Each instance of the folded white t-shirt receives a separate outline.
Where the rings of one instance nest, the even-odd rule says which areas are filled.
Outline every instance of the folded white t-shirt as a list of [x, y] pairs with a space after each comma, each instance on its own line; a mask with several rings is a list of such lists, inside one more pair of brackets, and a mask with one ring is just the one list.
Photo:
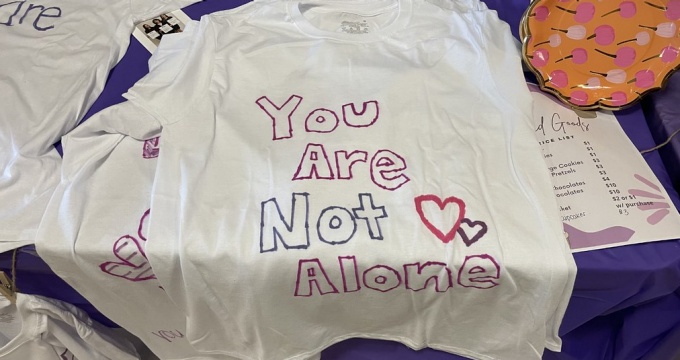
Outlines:
[[[130, 102], [124, 102], [103, 110], [63, 138], [64, 160], [62, 179], [47, 209], [36, 240], [36, 248], [42, 259], [60, 276], [106, 316], [139, 338], [160, 359], [188, 359], [229, 360], [234, 358], [219, 354], [211, 355], [201, 354], [192, 348], [186, 336], [185, 315], [170, 300], [158, 282], [145, 254], [150, 214], [150, 199], [161, 142], [155, 119]], [[133, 126], [134, 132], [124, 135]]]
[[89, 318], [86, 313], [72, 305], [58, 300], [38, 296], [19, 293], [15, 305], [0, 295], [0, 358], [7, 360], [53, 360], [57, 359], [80, 360], [131, 360], [140, 358], [132, 344], [121, 335]]
[[[190, 345], [186, 338], [184, 314], [172, 303], [158, 283], [145, 255], [151, 193], [160, 143], [159, 133], [153, 130], [157, 122], [147, 114], [129, 102], [124, 102], [101, 111], [63, 138], [64, 160], [62, 179], [47, 209], [36, 240], [36, 250], [51, 269], [73, 287], [106, 316], [139, 338], [161, 359], [230, 359], [225, 356], [200, 356]], [[133, 122], [137, 131], [136, 138], [122, 134], [128, 122]]]

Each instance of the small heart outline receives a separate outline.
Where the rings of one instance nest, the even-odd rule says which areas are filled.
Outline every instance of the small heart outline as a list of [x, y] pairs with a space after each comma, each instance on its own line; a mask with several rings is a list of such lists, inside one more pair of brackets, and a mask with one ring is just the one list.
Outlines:
[[[461, 237], [466, 246], [468, 247], [475, 243], [485, 235], [488, 231], [488, 227], [485, 222], [480, 220], [476, 221], [473, 221], [467, 218], [463, 218], [457, 232]], [[473, 229], [477, 226], [481, 226], [481, 229], [477, 231], [471, 239], [468, 235], [468, 231], [463, 228], [463, 224], [467, 226], [469, 229]]]

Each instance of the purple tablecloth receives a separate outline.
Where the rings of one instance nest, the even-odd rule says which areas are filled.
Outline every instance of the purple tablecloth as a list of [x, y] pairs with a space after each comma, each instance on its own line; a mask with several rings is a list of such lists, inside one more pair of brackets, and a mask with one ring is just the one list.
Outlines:
[[[663, 143], [676, 132], [680, 130], [680, 72], [677, 72], [669, 78], [664, 90], [651, 94], [646, 100], [644, 104], [644, 108], [651, 132], [657, 143]], [[680, 132], [670, 139], [670, 141], [662, 148], [658, 150], [660, 154], [676, 189], [680, 189]]]
[[[594, 251], [575, 254], [578, 271], [574, 292], [560, 331], [564, 341], [563, 353], [546, 352], [543, 359], [578, 360], [629, 360], [638, 359], [661, 360], [680, 358], [680, 240], [673, 240]], [[97, 320], [109, 325], [115, 325], [96, 311], [86, 300], [50, 271], [38, 257], [31, 255], [33, 247], [25, 247], [18, 253], [17, 282], [20, 291], [61, 299], [81, 307]], [[350, 339], [329, 348], [322, 353], [322, 360], [410, 360], [451, 360], [464, 358], [428, 349], [415, 351], [395, 342], [361, 339]], [[148, 71], [146, 63], [150, 55], [138, 42], [132, 41], [126, 56], [112, 72], [104, 91], [85, 118], [104, 108], [124, 100], [121, 95]], [[638, 149], [652, 148], [655, 143], [640, 105], [616, 114], [622, 126]], [[489, 7], [498, 10], [501, 18], [509, 23], [516, 37], [520, 18], [529, 1], [523, 0], [487, 0]], [[676, 207], [680, 207], [680, 200], [674, 190], [661, 157], [656, 151], [644, 157], [669, 193]], [[186, 14], [195, 19], [206, 13], [237, 6], [245, 0], [208, 0], [185, 9]], [[0, 268], [7, 271], [10, 267], [11, 253], [0, 254]], [[680, 96], [680, 89], [676, 88], [674, 96]]]

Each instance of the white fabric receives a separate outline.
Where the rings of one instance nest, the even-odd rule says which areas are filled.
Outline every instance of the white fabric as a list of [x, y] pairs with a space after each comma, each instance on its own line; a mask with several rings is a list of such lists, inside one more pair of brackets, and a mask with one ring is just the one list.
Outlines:
[[[184, 316], [165, 294], [148, 263], [144, 254], [149, 216], [150, 195], [160, 143], [156, 133], [150, 131], [158, 122], [127, 101], [101, 111], [63, 138], [64, 157], [63, 179], [47, 209], [36, 240], [36, 249], [52, 270], [85, 297], [106, 316], [139, 338], [161, 359], [230, 359], [225, 356], [200, 356], [189, 344], [185, 336]], [[134, 121], [137, 138], [122, 135], [126, 121]]]
[[109, 71], [124, 55], [135, 22], [189, 5], [199, 0], [117, 0], [107, 1], [73, 0], [32, 1], [22, 0], [0, 0], [0, 108], [0, 204], [0, 251], [6, 251], [32, 242], [44, 209], [59, 178], [60, 157], [52, 145], [77, 124], [102, 90]]
[[146, 254], [164, 290], [187, 317], [187, 336], [197, 350], [248, 359], [301, 359], [349, 336], [396, 340], [416, 349], [427, 346], [477, 359], [540, 359], [544, 347], [560, 350], [558, 331], [573, 285], [576, 268], [565, 240], [548, 174], [531, 126], [532, 99], [523, 81], [519, 57], [507, 25], [478, 1], [397, 1], [299, 3], [295, 1], [258, 1], [234, 10], [210, 15], [175, 41], [160, 46], [152, 59], [152, 71], [126, 95], [161, 123], [163, 144], [154, 183]]
[[86, 313], [70, 304], [53, 299], [18, 293], [16, 304], [12, 304], [5, 298], [0, 295], [0, 357], [4, 360], [53, 360], [60, 359], [77, 360], [103, 359], [120, 360], [141, 359], [129, 341], [102, 325], [89, 318]]
[[[161, 359], [234, 359], [225, 355], [202, 355], [192, 348], [185, 336], [185, 317], [167, 296], [156, 279], [145, 257], [150, 198], [160, 144], [160, 138], [154, 129], [158, 123], [145, 112], [127, 101], [99, 112], [63, 138], [64, 155], [63, 178], [48, 206], [36, 240], [36, 249], [52, 270], [65, 280], [106, 316], [139, 338]], [[134, 126], [132, 136], [122, 135], [133, 122]]]

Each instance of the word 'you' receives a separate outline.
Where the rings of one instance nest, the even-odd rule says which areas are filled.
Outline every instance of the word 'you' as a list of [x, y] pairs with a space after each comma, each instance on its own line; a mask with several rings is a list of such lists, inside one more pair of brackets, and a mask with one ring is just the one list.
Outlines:
[[[368, 172], [373, 183], [383, 189], [393, 191], [407, 183], [411, 179], [403, 173], [407, 168], [405, 159], [395, 152], [388, 149], [379, 149], [370, 156], [368, 151], [357, 149], [337, 149], [330, 156], [325, 144], [319, 143], [309, 143], [307, 144], [292, 178], [293, 181], [306, 180], [349, 180], [354, 178], [353, 169], [357, 164], [369, 162]], [[260, 108], [271, 120], [272, 132], [272, 141], [279, 141], [294, 138], [293, 117], [303, 100], [302, 96], [292, 95], [281, 105], [277, 105], [266, 96], [261, 97], [255, 102]], [[341, 106], [341, 113], [342, 121], [347, 127], [357, 129], [369, 128], [378, 121], [380, 113], [379, 103], [375, 100], [364, 101], [360, 109], [353, 103], [348, 103]], [[327, 108], [319, 107], [306, 114], [304, 122], [304, 128], [307, 133], [330, 134], [340, 126], [340, 117], [337, 112]]]

